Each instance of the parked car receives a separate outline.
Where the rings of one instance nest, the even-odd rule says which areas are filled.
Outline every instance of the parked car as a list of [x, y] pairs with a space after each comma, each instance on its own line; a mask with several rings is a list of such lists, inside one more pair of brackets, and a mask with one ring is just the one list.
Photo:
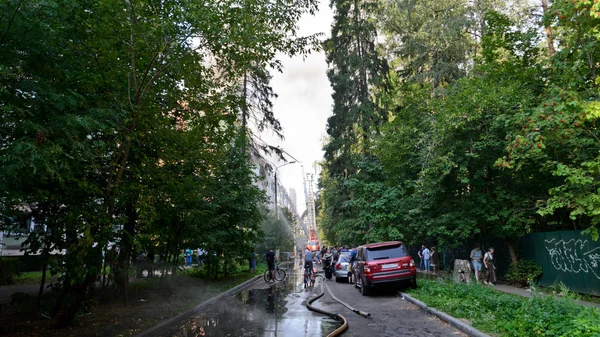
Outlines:
[[405, 247], [401, 241], [393, 241], [391, 242], [373, 243], [358, 247], [355, 265], [354, 264], [355, 287], [360, 288], [362, 294], [366, 296], [371, 292], [372, 288], [387, 285], [398, 287], [402, 285], [417, 286], [416, 279], [417, 274], [414, 261], [412, 257], [408, 255]]
[[348, 273], [349, 269], [348, 268], [350, 261], [350, 256], [345, 254], [341, 254], [335, 264], [334, 268], [335, 272], [335, 278], [336, 282], [339, 282], [343, 280], [348, 283]]

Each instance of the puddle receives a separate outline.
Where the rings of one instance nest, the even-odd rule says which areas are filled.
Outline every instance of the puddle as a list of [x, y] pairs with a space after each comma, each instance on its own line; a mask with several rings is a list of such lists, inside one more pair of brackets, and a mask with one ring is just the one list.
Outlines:
[[268, 284], [261, 280], [256, 283], [250, 288], [242, 291], [236, 295], [225, 299], [200, 312], [192, 314], [181, 321], [174, 324], [172, 330], [160, 336], [194, 337], [207, 336], [255, 337], [280, 336], [325, 336], [339, 326], [339, 323], [322, 315], [311, 312], [305, 306], [306, 301], [312, 296], [312, 289], [304, 289], [300, 270], [290, 270], [285, 281], [272, 284]]

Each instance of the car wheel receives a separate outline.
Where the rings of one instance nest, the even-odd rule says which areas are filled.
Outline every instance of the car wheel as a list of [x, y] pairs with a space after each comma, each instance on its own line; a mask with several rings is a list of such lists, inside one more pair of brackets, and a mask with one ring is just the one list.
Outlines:
[[336, 275], [335, 277], [335, 282], [338, 283], [341, 281], [339, 279]]
[[360, 290], [362, 295], [364, 296], [368, 296], [370, 292], [366, 284], [364, 284], [361, 280], [361, 286]]
[[417, 277], [413, 278], [412, 282], [411, 280], [410, 287], [413, 289], [417, 289], [418, 286], [416, 278]]

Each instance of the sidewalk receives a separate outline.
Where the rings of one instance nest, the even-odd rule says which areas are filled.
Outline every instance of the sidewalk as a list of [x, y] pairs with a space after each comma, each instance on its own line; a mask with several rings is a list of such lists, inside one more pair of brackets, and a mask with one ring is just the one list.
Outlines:
[[[497, 284], [492, 287], [497, 291], [516, 295], [528, 298], [532, 297], [532, 292], [527, 289], [517, 287], [504, 284]], [[576, 303], [585, 306], [595, 308], [600, 308], [600, 303], [590, 302], [579, 300], [577, 300]], [[432, 272], [426, 273], [418, 269], [417, 271], [420, 277], [434, 278], [438, 276], [438, 274]], [[545, 293], [539, 292], [543, 295]]]
[[[22, 292], [28, 294], [32, 296], [37, 296], [39, 291], [40, 284], [35, 284], [31, 285], [18, 285], [4, 286], [0, 286], [0, 304], [10, 303], [11, 297], [14, 293]], [[45, 287], [44, 291], [48, 291], [49, 289]]]

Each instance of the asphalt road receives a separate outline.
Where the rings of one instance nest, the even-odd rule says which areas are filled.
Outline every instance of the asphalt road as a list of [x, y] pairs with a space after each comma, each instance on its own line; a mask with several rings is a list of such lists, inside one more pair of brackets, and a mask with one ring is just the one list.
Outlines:
[[348, 320], [349, 328], [342, 336], [362, 336], [366, 337], [393, 336], [465, 336], [440, 320], [422, 311], [414, 305], [400, 298], [397, 291], [374, 292], [371, 296], [365, 297], [353, 286], [346, 283], [338, 283], [319, 277], [315, 287], [304, 288], [300, 267], [290, 271], [286, 280], [275, 284], [268, 284], [261, 280], [235, 295], [224, 298], [217, 303], [197, 312], [193, 312], [167, 324], [162, 331], [151, 336], [177, 337], [200, 336], [261, 337], [270, 336], [311, 337], [326, 336], [342, 324], [322, 314], [310, 311], [305, 307], [306, 302], [324, 289], [323, 284], [327, 284], [336, 297], [356, 308], [371, 313], [371, 318], [366, 318], [358, 315], [340, 304], [332, 298], [329, 292], [325, 290], [325, 296], [312, 304], [327, 311], [340, 313]]
[[404, 300], [399, 296], [397, 291], [391, 290], [374, 292], [369, 296], [364, 296], [352, 285], [345, 283], [338, 283], [333, 281], [324, 281], [336, 297], [356, 309], [371, 313], [371, 317], [365, 318], [351, 311], [334, 300], [326, 290], [325, 296], [316, 302], [321, 308], [339, 313], [348, 320], [349, 328], [342, 336], [360, 336], [364, 337], [385, 336], [392, 336], [396, 337], [403, 336], [466, 336], [435, 317], [424, 312], [414, 305]]

